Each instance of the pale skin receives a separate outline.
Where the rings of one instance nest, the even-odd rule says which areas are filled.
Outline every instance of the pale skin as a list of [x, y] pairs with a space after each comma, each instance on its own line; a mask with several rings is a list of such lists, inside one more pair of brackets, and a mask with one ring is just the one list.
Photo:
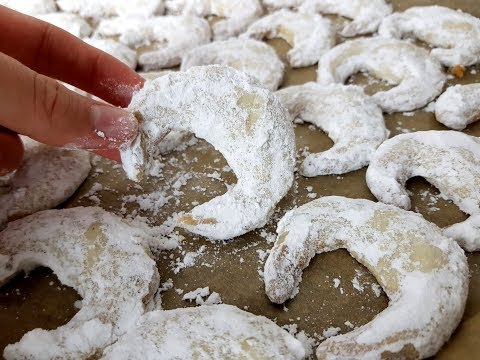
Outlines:
[[[0, 6], [0, 176], [8, 174], [18, 168], [22, 161], [23, 147], [18, 134], [26, 135], [48, 145], [89, 150], [113, 160], [119, 160], [118, 148], [123, 143], [130, 140], [136, 136], [138, 124], [133, 115], [122, 108], [128, 105], [135, 90], [143, 86], [144, 79], [133, 70], [111, 56], [86, 44], [72, 35], [47, 23]], [[64, 82], [86, 91], [113, 105], [109, 105], [82, 96], [64, 87], [57, 80]]]

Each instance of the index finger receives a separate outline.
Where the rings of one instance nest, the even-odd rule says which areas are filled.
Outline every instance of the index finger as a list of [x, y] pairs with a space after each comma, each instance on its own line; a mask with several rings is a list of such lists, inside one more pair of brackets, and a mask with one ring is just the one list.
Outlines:
[[85, 43], [69, 33], [50, 24], [22, 14], [0, 5], [0, 51], [22, 63], [37, 72], [70, 84], [86, 91], [114, 105], [125, 107], [129, 104], [134, 91], [143, 85], [144, 79], [126, 65], [109, 55]]

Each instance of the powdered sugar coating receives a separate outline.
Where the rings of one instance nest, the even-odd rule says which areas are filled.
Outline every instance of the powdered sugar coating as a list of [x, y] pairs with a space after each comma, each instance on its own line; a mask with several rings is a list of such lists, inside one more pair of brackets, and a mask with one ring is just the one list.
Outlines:
[[88, 38], [83, 40], [88, 44], [109, 54], [121, 61], [130, 67], [130, 68], [135, 69], [137, 65], [137, 53], [131, 49], [127, 46], [119, 42], [112, 39], [106, 39]]
[[57, 11], [55, 0], [0, 0], [0, 5], [2, 5], [12, 9], [23, 13], [29, 15], [35, 15], [51, 13]]
[[210, 26], [206, 20], [195, 16], [163, 16], [146, 19], [136, 18], [116, 18], [103, 20], [99, 25], [97, 29], [97, 35], [104, 36], [119, 36], [119, 41], [131, 47], [135, 48], [148, 47], [145, 49], [139, 49], [139, 54], [138, 63], [142, 66], [144, 71], [157, 70], [167, 67], [171, 67], [179, 65], [183, 57], [190, 50], [200, 45], [210, 42], [211, 38]]
[[92, 18], [96, 20], [107, 17], [118, 16], [138, 16], [146, 18], [156, 15], [161, 15], [164, 11], [164, 0], [57, 0], [58, 7], [65, 12], [76, 13], [84, 17]]
[[54, 207], [62, 203], [72, 195], [87, 177], [91, 168], [89, 152], [79, 150], [68, 150], [47, 146], [25, 137], [21, 137], [24, 145], [24, 154], [22, 166], [14, 173], [0, 180], [0, 228], [4, 221], [17, 219], [36, 212]]
[[462, 130], [468, 125], [480, 119], [480, 84], [469, 84], [467, 85], [456, 85], [448, 88], [437, 100], [435, 104], [435, 115], [437, 120], [448, 127], [457, 130]]
[[400, 38], [411, 35], [435, 48], [431, 51], [431, 55], [437, 59], [446, 66], [454, 66], [459, 65], [468, 66], [480, 62], [480, 19], [466, 13], [441, 6], [419, 6], [412, 7], [401, 13], [395, 13], [385, 18], [382, 22], [379, 28], [379, 35], [385, 37]]
[[0, 284], [3, 284], [17, 273], [23, 270], [28, 271], [38, 266], [50, 267], [62, 283], [75, 289], [82, 298], [82, 308], [68, 323], [53, 330], [36, 329], [28, 332], [18, 343], [6, 346], [4, 353], [6, 359], [66, 358], [71, 359], [86, 359], [113, 342], [130, 328], [148, 307], [159, 284], [159, 277], [155, 263], [146, 244], [151, 236], [139, 228], [133, 227], [114, 215], [96, 207], [84, 208], [80, 207], [60, 210], [47, 210], [10, 223], [5, 230], [0, 233]]
[[213, 35], [215, 40], [225, 40], [229, 38], [234, 37], [246, 30], [249, 24], [262, 15], [263, 11], [259, 0], [244, 0], [240, 1], [222, 0], [165, 0], [165, 5], [168, 13], [174, 14], [195, 15], [204, 17], [211, 15], [224, 19], [217, 21], [212, 27]]
[[262, 316], [257, 316], [241, 310], [234, 306], [224, 304], [189, 308], [182, 308], [164, 311], [155, 311], [145, 314], [138, 322], [135, 328], [122, 337], [118, 342], [105, 350], [103, 359], [113, 359], [117, 360], [126, 359], [160, 359], [164, 360], [183, 359], [213, 359], [217, 360], [230, 359], [304, 359], [304, 350], [300, 342], [270, 320]]
[[386, 112], [409, 111], [425, 106], [429, 102], [437, 97], [442, 91], [446, 78], [441, 65], [436, 59], [432, 58], [426, 50], [404, 41], [377, 37], [371, 38], [361, 38], [345, 42], [333, 48], [321, 58], [318, 65], [317, 80], [320, 84], [343, 83], [352, 75], [358, 72], [365, 71], [376, 77], [396, 86], [390, 90], [378, 92], [372, 96], [378, 105]]
[[285, 9], [281, 9], [270, 14], [258, 20], [250, 25], [242, 37], [253, 37], [259, 39], [281, 37], [293, 47], [287, 52], [287, 57], [292, 67], [298, 67], [309, 66], [317, 63], [320, 57], [334, 45], [335, 41], [335, 36], [333, 28], [330, 21], [316, 13], [307, 14], [303, 14]]
[[129, 109], [141, 117], [139, 134], [131, 145], [121, 150], [123, 166], [129, 178], [136, 180], [155, 163], [155, 148], [170, 130], [181, 130], [188, 131], [209, 142], [223, 155], [239, 181], [224, 194], [194, 208], [179, 219], [178, 225], [192, 232], [214, 239], [222, 240], [235, 237], [262, 226], [266, 223], [276, 205], [288, 191], [292, 183], [295, 158], [295, 139], [292, 125], [285, 110], [273, 93], [262, 87], [251, 77], [226, 66], [212, 65], [192, 68], [184, 72], [172, 73], [152, 81], [147, 81], [143, 89], [133, 96]]
[[300, 6], [304, 0], [262, 0], [263, 5], [267, 8], [270, 9], [293, 8]]
[[388, 138], [389, 133], [385, 126], [382, 111], [363, 91], [360, 87], [334, 84], [324, 86], [311, 82], [298, 86], [291, 86], [276, 92], [281, 102], [289, 111], [292, 121], [298, 117], [319, 127], [335, 142], [334, 146], [328, 150], [320, 153], [309, 154], [302, 163], [300, 170], [302, 175], [311, 177], [332, 174], [341, 174], [359, 169], [367, 165], [379, 145]]
[[343, 37], [350, 37], [375, 32], [380, 24], [383, 18], [392, 12], [392, 6], [388, 4], [383, 0], [304, 0], [298, 11], [309, 14], [316, 12], [327, 14], [333, 14], [343, 16], [354, 20], [347, 24], [340, 33]]
[[92, 33], [92, 29], [88, 22], [81, 17], [75, 14], [67, 13], [51, 13], [34, 16], [38, 19], [47, 22], [64, 30], [68, 32], [77, 37], [81, 38], [88, 37]]
[[218, 41], [195, 48], [186, 54], [182, 61], [181, 70], [184, 71], [194, 66], [217, 64], [230, 66], [253, 77], [270, 90], [276, 90], [280, 84], [283, 78], [284, 66], [273, 48], [262, 42], [249, 39], [231, 39], [224, 41]]
[[[405, 188], [406, 180], [416, 176], [421, 176], [440, 190], [445, 197], [451, 200], [464, 212], [473, 216], [480, 216], [480, 139], [455, 131], [420, 131], [418, 132], [398, 135], [386, 141], [379, 147], [374, 155], [366, 174], [367, 185], [375, 197], [380, 201], [407, 209], [411, 206], [409, 196]], [[480, 228], [474, 226], [475, 219], [457, 224], [450, 228], [446, 228], [446, 233], [457, 241], [466, 250], [471, 251], [480, 250]], [[464, 232], [468, 233], [467, 237], [462, 236]]]
[[362, 199], [352, 199], [330, 196], [313, 201], [289, 212], [280, 221], [277, 228], [278, 238], [266, 262], [264, 274], [267, 294], [272, 301], [280, 303], [296, 295], [303, 271], [315, 254], [346, 248], [353, 257], [368, 268], [383, 288], [390, 300], [388, 307], [367, 324], [345, 334], [327, 338], [317, 349], [317, 359], [365, 359], [404, 358], [424, 358], [434, 355], [449, 338], [462, 318], [468, 291], [468, 264], [462, 249], [452, 240], [443, 236], [440, 229], [417, 214], [391, 206]]
[[[163, 140], [158, 146], [158, 150], [160, 154], [166, 154], [178, 149], [188, 147], [189, 143], [192, 139], [192, 134], [188, 133], [190, 132], [172, 130], [169, 134], [167, 134]], [[148, 80], [153, 80], [159, 77], [167, 74], [172, 72], [172, 70], [162, 70], [164, 71], [144, 72], [138, 74]]]

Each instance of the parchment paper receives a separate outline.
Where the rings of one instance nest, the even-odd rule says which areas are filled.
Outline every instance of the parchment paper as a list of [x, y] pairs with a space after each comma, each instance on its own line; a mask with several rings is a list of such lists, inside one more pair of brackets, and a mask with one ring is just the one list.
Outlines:
[[[181, 293], [207, 286], [220, 294], [224, 303], [232, 304], [256, 314], [261, 314], [276, 320], [280, 325], [295, 324], [311, 336], [321, 337], [324, 330], [339, 327], [343, 333], [349, 331], [349, 325], [360, 326], [366, 323], [387, 306], [388, 300], [383, 293], [377, 297], [371, 286], [377, 283], [372, 275], [345, 251], [341, 250], [316, 256], [304, 274], [299, 293], [295, 299], [281, 306], [271, 304], [264, 293], [261, 273], [267, 250], [272, 246], [265, 238], [272, 239], [277, 221], [288, 209], [310, 201], [315, 193], [317, 197], [335, 195], [374, 200], [365, 183], [365, 168], [342, 176], [324, 176], [310, 179], [297, 176], [295, 186], [281, 203], [272, 220], [265, 228], [249, 233], [226, 244], [213, 243], [184, 232], [185, 239], [180, 249], [171, 253], [162, 253], [157, 259], [162, 282], [172, 279], [173, 288], [163, 293], [163, 309], [169, 309], [196, 305], [182, 300]], [[235, 183], [235, 175], [223, 167], [227, 164], [221, 155], [205, 142], [199, 141], [196, 145], [167, 156], [164, 179], [149, 178], [140, 183], [140, 187], [126, 179], [121, 168], [108, 161], [97, 159], [89, 178], [71, 199], [65, 203], [65, 207], [97, 205], [120, 215], [131, 214], [134, 209], [157, 225], [162, 224], [173, 212], [192, 209], [194, 201], [203, 202], [226, 191], [225, 184]], [[62, 286], [49, 269], [39, 268], [26, 277], [19, 275], [0, 290], [0, 351], [6, 344], [18, 341], [26, 331], [39, 327], [51, 329], [67, 322], [77, 311], [73, 303], [80, 298], [72, 289]], [[464, 318], [454, 335], [437, 357], [441, 359], [476, 359], [480, 350], [480, 253], [467, 254], [471, 273], [470, 291]], [[409, 181], [413, 207], [427, 219], [442, 227], [461, 221], [466, 217], [457, 207], [437, 197], [438, 191], [421, 178]], [[157, 212], [141, 210], [137, 202], [127, 202], [125, 196], [132, 195], [152, 199], [152, 192], [163, 188], [180, 174], [195, 173], [179, 191], [183, 192], [177, 199], [172, 198]], [[407, 131], [435, 129], [446, 129], [436, 122], [433, 113], [417, 111], [413, 114], [396, 114], [384, 116], [392, 136]], [[323, 133], [306, 125], [297, 125], [296, 131], [299, 153], [306, 145], [312, 153], [328, 149], [333, 142]], [[480, 6], [477, 0], [443, 0], [403, 1], [392, 1], [396, 10], [403, 10], [414, 5], [444, 5], [464, 10], [480, 18]], [[282, 87], [315, 80], [315, 66], [296, 70], [287, 69]], [[480, 66], [467, 69], [464, 79], [453, 79], [449, 83], [469, 83], [480, 81]], [[181, 268], [186, 252], [198, 253], [195, 266]], [[285, 42], [275, 39], [269, 42], [284, 57], [289, 47]], [[465, 132], [480, 137], [480, 122], [467, 128]], [[361, 83], [366, 81], [364, 76], [357, 76], [351, 81]], [[354, 278], [363, 286], [363, 292], [353, 286]], [[173, 188], [156, 197], [173, 195]], [[103, 190], [91, 192], [92, 186], [98, 187], [100, 183]], [[367, 91], [374, 91], [378, 86], [368, 86]], [[334, 287], [334, 278], [340, 281], [339, 287]]]

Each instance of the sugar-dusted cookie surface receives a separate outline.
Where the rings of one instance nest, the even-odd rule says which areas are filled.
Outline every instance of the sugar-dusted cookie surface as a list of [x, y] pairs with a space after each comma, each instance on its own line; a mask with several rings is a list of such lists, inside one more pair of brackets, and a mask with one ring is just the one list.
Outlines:
[[134, 328], [126, 334], [116, 343], [105, 350], [102, 359], [128, 360], [139, 359], [161, 359], [165, 360], [182, 359], [203, 359], [207, 360], [240, 359], [272, 359], [299, 360], [304, 358], [304, 350], [300, 342], [266, 317], [253, 315], [234, 306], [222, 304], [170, 310], [149, 312], [142, 317]]
[[455, 239], [465, 250], [472, 251], [480, 249], [480, 139], [457, 131], [420, 131], [416, 132], [398, 135], [384, 142], [376, 151], [367, 170], [366, 177], [368, 187], [379, 201], [406, 209], [410, 209], [411, 203], [405, 185], [407, 180], [416, 176], [421, 176], [437, 188], [447, 199], [451, 200], [465, 213], [471, 215], [466, 221], [452, 225], [444, 230], [446, 235]]
[[151, 234], [142, 228], [132, 226], [116, 216], [96, 207], [78, 208], [43, 211], [8, 224], [7, 228], [0, 233], [0, 284], [4, 284], [17, 273], [23, 270], [28, 271], [38, 266], [50, 267], [57, 276], [60, 282], [75, 289], [82, 298], [82, 307], [68, 323], [53, 330], [35, 329], [25, 334], [19, 342], [6, 347], [4, 353], [5, 359], [68, 359], [86, 359], [113, 342], [121, 335], [127, 331], [144, 312], [148, 308], [159, 283], [159, 277], [155, 263], [147, 246], [148, 242], [153, 241]]
[[462, 130], [470, 124], [480, 119], [480, 84], [476, 83], [472, 84], [451, 86], [439, 97], [435, 103], [435, 115], [437, 120], [448, 127], [457, 130]]
[[293, 120], [297, 118], [315, 125], [325, 132], [335, 143], [333, 147], [323, 152], [310, 154], [305, 159], [300, 168], [300, 174], [311, 177], [322, 175], [341, 174], [359, 169], [367, 165], [379, 145], [388, 138], [389, 133], [385, 125], [381, 109], [366, 95], [360, 87], [336, 84], [326, 85], [311, 82], [297, 86], [293, 86], [277, 91], [276, 94], [282, 103], [288, 110]]
[[238, 70], [250, 75], [256, 79], [270, 90], [276, 90], [279, 86], [283, 78], [284, 66], [273, 48], [262, 42], [251, 39], [232, 39], [224, 41], [217, 41], [201, 46], [194, 48], [185, 55], [182, 61], [181, 70], [184, 71], [194, 66], [217, 64], [230, 66]]
[[419, 6], [410, 8], [403, 12], [393, 14], [385, 18], [382, 22], [379, 28], [379, 35], [387, 37], [400, 38], [407, 36], [413, 36], [433, 47], [431, 55], [439, 60], [443, 65], [452, 67], [459, 65], [468, 66], [480, 62], [480, 19], [477, 18], [467, 13], [441, 6]]
[[331, 337], [320, 344], [316, 352], [318, 359], [374, 359], [397, 358], [426, 358], [434, 355], [449, 338], [462, 318], [467, 297], [469, 277], [467, 260], [462, 249], [452, 240], [444, 236], [439, 228], [425, 220], [422, 216], [393, 206], [366, 200], [329, 196], [308, 203], [287, 213], [279, 222], [277, 230], [278, 236], [265, 265], [265, 279], [266, 293], [273, 302], [282, 303], [298, 293], [303, 271], [316, 254], [344, 248], [358, 261], [368, 268], [377, 279], [390, 300], [387, 308], [366, 324], [344, 334]]
[[24, 156], [22, 166], [14, 173], [0, 179], [0, 227], [5, 221], [17, 219], [36, 212], [58, 206], [72, 195], [88, 176], [91, 168], [89, 152], [81, 150], [69, 150], [46, 146], [26, 137], [22, 137], [24, 148]]
[[343, 83], [353, 74], [364, 71], [394, 86], [392, 89], [378, 92], [372, 96], [377, 103], [385, 112], [410, 111], [424, 106], [439, 95], [442, 91], [446, 78], [441, 65], [437, 60], [430, 56], [429, 52], [410, 43], [400, 40], [375, 37], [347, 41], [335, 47], [322, 56], [318, 65], [317, 80], [320, 84]]
[[321, 56], [333, 46], [335, 42], [335, 34], [331, 22], [327, 19], [316, 13], [304, 14], [285, 9], [281, 9], [265, 16], [250, 25], [242, 37], [251, 37], [259, 39], [280, 37], [292, 46], [286, 55], [292, 67], [298, 67], [309, 66], [317, 63]]
[[345, 26], [340, 33], [343, 37], [350, 37], [375, 32], [383, 18], [392, 12], [392, 7], [384, 0], [304, 0], [299, 7], [299, 11], [309, 14], [313, 12], [318, 12], [326, 14], [332, 14], [339, 15], [353, 20]]
[[132, 144], [121, 151], [124, 170], [131, 179], [138, 179], [153, 165], [158, 157], [156, 150], [158, 145], [171, 130], [188, 131], [209, 142], [223, 155], [237, 177], [237, 183], [228, 189], [226, 193], [194, 208], [179, 219], [178, 225], [192, 232], [214, 239], [222, 240], [235, 237], [262, 226], [267, 222], [275, 207], [291, 187], [295, 160], [295, 139], [292, 124], [285, 109], [273, 93], [261, 86], [251, 77], [232, 68], [218, 65], [193, 67], [185, 72], [171, 73], [149, 82], [133, 97], [129, 109], [141, 117], [139, 134]]

